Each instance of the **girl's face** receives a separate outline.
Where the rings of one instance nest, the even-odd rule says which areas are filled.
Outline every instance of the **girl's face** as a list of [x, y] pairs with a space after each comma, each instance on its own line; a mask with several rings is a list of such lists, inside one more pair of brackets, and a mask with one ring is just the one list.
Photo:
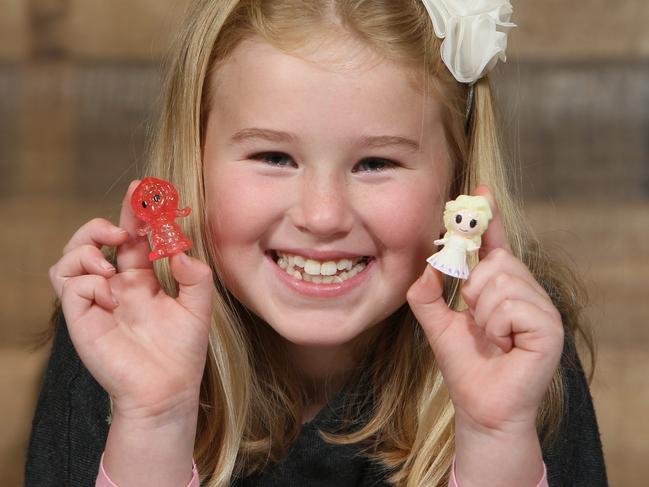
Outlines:
[[310, 57], [308, 61], [284, 53], [259, 39], [243, 42], [210, 80], [212, 102], [207, 122], [204, 152], [204, 169], [208, 217], [218, 251], [217, 263], [228, 289], [247, 307], [271, 325], [280, 335], [297, 346], [335, 350], [387, 318], [405, 303], [407, 290], [423, 271], [426, 257], [433, 251], [432, 241], [440, 234], [442, 200], [448, 178], [447, 150], [437, 101], [425, 97], [412, 86], [408, 73], [398, 65], [372, 58], [355, 43], [318, 49], [318, 55], [346, 54], [340, 61]]

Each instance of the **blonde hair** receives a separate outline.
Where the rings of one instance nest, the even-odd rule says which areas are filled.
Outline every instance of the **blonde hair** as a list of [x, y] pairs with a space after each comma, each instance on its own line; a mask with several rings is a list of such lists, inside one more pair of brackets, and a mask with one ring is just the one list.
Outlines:
[[[180, 224], [194, 243], [193, 255], [213, 265], [217, 290], [207, 363], [203, 378], [195, 454], [203, 485], [217, 487], [228, 486], [233, 475], [247, 475], [261, 470], [268, 462], [277, 462], [300, 432], [305, 398], [276, 333], [241, 305], [223, 285], [215, 258], [217, 251], [206, 223], [202, 163], [205, 121], [210, 105], [209, 88], [211, 75], [241, 41], [255, 35], [290, 53], [318, 32], [343, 31], [388, 59], [424, 73], [424, 92], [438, 93], [443, 106], [444, 127], [453, 173], [447, 189], [448, 197], [470, 192], [479, 183], [488, 184], [497, 200], [513, 251], [527, 265], [552, 296], [565, 317], [576, 319], [580, 308], [571, 285], [562, 284], [571, 274], [555, 275], [548, 260], [522, 218], [508, 185], [489, 78], [484, 76], [475, 86], [474, 111], [468, 133], [464, 130], [468, 87], [455, 81], [440, 60], [440, 41], [420, 0], [199, 0], [191, 3], [186, 24], [176, 44], [166, 80], [166, 95], [158, 132], [153, 140], [147, 174], [172, 181], [179, 188], [183, 203], [196, 210]], [[354, 380], [363, 380], [369, 393], [348, 408], [346, 416], [353, 425], [354, 412], [369, 406], [369, 420], [351, 433], [322, 432], [323, 437], [333, 443], [359, 443], [367, 454], [388, 468], [390, 481], [399, 486], [446, 485], [454, 451], [454, 410], [430, 346], [406, 303], [367, 349], [374, 351], [364, 359]], [[538, 422], [545, 432], [556, 428], [561, 411], [561, 376], [557, 374], [542, 406]], [[174, 297], [178, 291], [166, 261], [156, 263], [156, 271], [164, 289]], [[449, 279], [445, 287], [446, 297], [455, 295], [460, 280]], [[452, 296], [448, 305], [457, 306]]]

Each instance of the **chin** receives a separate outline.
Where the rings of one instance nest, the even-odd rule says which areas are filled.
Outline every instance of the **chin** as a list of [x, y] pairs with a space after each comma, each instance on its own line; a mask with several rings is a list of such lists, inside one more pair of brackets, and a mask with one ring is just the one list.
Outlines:
[[347, 326], [332, 326], [331, 323], [322, 323], [314, 321], [309, 321], [306, 328], [303, 323], [292, 325], [284, 323], [280, 326], [269, 323], [272, 328], [281, 336], [288, 341], [298, 346], [321, 347], [330, 347], [343, 345], [352, 341], [366, 330], [362, 328], [355, 328]]

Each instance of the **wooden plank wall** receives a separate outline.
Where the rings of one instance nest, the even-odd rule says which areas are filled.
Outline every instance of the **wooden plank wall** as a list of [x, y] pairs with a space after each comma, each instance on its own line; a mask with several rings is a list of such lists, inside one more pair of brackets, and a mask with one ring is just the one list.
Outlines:
[[[649, 400], [649, 330], [643, 325], [647, 317], [646, 277], [649, 273], [649, 63], [648, 1], [642, 0], [514, 1], [517, 28], [511, 36], [508, 64], [498, 69], [497, 82], [513, 156], [521, 161], [526, 210], [538, 234], [554, 251], [567, 253], [585, 278], [592, 299], [586, 314], [598, 338], [599, 360], [593, 387], [612, 485], [640, 485], [649, 475], [649, 424], [643, 420]], [[30, 350], [31, 339], [45, 327], [53, 296], [46, 274], [75, 228], [98, 214], [117, 221], [121, 194], [143, 160], [146, 132], [158, 109], [161, 62], [188, 0], [0, 0], [0, 194], [4, 228], [0, 236], [0, 445], [0, 485], [20, 485], [26, 444], [41, 371], [49, 349]]]

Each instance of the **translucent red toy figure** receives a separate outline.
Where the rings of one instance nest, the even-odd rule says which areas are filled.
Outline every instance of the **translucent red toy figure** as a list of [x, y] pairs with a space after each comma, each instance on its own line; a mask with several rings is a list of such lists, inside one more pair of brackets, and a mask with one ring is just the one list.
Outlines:
[[152, 177], [146, 177], [136, 188], [131, 199], [131, 204], [135, 214], [139, 219], [145, 221], [145, 225], [137, 230], [137, 235], [146, 236], [150, 230], [153, 248], [148, 257], [150, 261], [170, 256], [192, 248], [192, 243], [181, 231], [180, 227], [175, 222], [176, 218], [189, 216], [191, 208], [178, 209], [178, 193], [175, 187], [168, 181]]

